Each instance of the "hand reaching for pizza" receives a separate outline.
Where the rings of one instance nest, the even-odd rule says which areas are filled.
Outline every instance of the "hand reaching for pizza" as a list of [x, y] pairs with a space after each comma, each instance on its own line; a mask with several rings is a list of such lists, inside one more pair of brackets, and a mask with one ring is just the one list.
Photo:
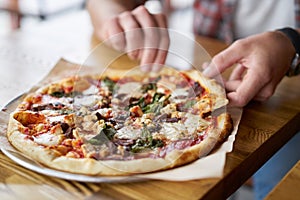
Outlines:
[[169, 39], [168, 32], [166, 29], [167, 25], [165, 16], [162, 14], [151, 14], [144, 6], [140, 6], [131, 11], [124, 11], [104, 21], [103, 22], [97, 33], [96, 31], [97, 36], [103, 40], [109, 39], [108, 42], [114, 49], [124, 52], [132, 59], [139, 59], [143, 71], [156, 71], [160, 70], [161, 66], [165, 61], [169, 44]]
[[233, 65], [235, 65], [230, 77], [225, 83], [225, 87], [227, 91], [227, 96], [230, 101], [230, 105], [233, 106], [243, 107], [252, 99], [260, 101], [266, 100], [272, 96], [278, 84], [284, 76], [288, 69], [295, 54], [295, 50], [292, 44], [286, 36], [279, 32], [268, 32], [241, 39], [235, 42], [229, 47], [217, 55], [212, 60], [211, 65], [204, 70], [205, 76], [213, 77], [220, 73], [222, 73]]

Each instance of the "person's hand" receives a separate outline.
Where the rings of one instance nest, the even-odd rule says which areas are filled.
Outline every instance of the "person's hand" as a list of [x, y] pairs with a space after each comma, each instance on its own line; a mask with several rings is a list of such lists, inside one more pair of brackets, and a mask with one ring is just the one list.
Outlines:
[[149, 70], [157, 71], [161, 68], [161, 64], [164, 64], [167, 55], [167, 51], [169, 46], [169, 38], [167, 30], [167, 25], [165, 16], [162, 14], [150, 14], [144, 6], [140, 6], [135, 9], [131, 11], [126, 11], [114, 17], [109, 19], [102, 25], [101, 29], [98, 33], [98, 37], [102, 38], [103, 40], [108, 39], [108, 43], [117, 50], [121, 51], [126, 52], [131, 59], [136, 59], [140, 60], [141, 67], [145, 71], [151, 71]]
[[236, 65], [231, 74], [229, 79], [224, 82], [227, 92], [227, 96], [230, 102], [230, 106], [244, 107], [251, 99], [262, 101], [266, 100], [272, 96], [278, 84], [284, 76], [290, 65], [295, 54], [295, 50], [292, 44], [284, 34], [277, 32], [268, 32], [256, 35], [243, 39], [241, 39], [235, 42], [225, 50], [213, 57], [211, 65], [204, 70], [204, 75], [211, 77], [223, 72], [231, 66]]

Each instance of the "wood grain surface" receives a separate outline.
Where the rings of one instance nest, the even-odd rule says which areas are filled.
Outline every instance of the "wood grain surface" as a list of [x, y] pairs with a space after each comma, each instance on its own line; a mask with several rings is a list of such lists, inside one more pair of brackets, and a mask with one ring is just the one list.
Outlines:
[[[252, 102], [245, 107], [234, 146], [233, 151], [227, 155], [223, 178], [195, 180], [183, 182], [151, 181], [120, 183], [85, 183], [60, 179], [41, 175], [26, 169], [16, 164], [0, 152], [0, 199], [109, 199], [212, 199], [225, 199], [236, 190], [300, 129], [300, 113], [300, 92], [299, 87], [300, 77], [284, 78], [273, 97], [264, 103]], [[0, 60], [0, 64], [16, 68], [20, 74], [25, 68], [30, 69], [36, 74], [43, 74], [48, 73], [51, 66], [59, 57], [68, 56], [75, 58], [81, 58], [88, 55], [89, 51], [99, 42], [93, 37], [87, 14], [82, 13], [62, 20], [52, 21], [30, 31], [21, 31], [9, 36], [0, 36], [0, 49], [11, 49], [18, 55], [24, 51], [31, 58], [26, 61], [21, 55], [18, 62], [22, 64], [22, 68], [16, 65], [16, 59]], [[224, 43], [203, 37], [196, 37], [197, 41], [201, 44], [213, 55], [227, 47]], [[0, 81], [1, 94], [11, 94], [11, 89], [16, 91], [28, 89], [30, 85], [30, 78], [12, 74], [13, 78], [25, 83], [18, 88], [10, 88], [10, 84]], [[125, 55], [121, 64], [131, 63]], [[6, 95], [2, 98], [13, 98]], [[40, 45], [35, 41], [41, 41]]]

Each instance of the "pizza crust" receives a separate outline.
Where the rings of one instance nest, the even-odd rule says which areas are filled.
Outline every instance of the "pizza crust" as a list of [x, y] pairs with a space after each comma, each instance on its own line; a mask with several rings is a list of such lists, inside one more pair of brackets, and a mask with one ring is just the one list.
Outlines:
[[[207, 155], [214, 148], [225, 140], [232, 131], [232, 121], [230, 115], [227, 113], [220, 114], [217, 118], [217, 127], [209, 129], [209, 135], [202, 141], [200, 143], [188, 148], [181, 150], [176, 149], [167, 154], [164, 158], [142, 158], [134, 160], [97, 160], [90, 158], [79, 158], [79, 159], [62, 156], [56, 152], [39, 145], [32, 140], [28, 139], [26, 135], [20, 132], [20, 128], [24, 127], [20, 122], [15, 119], [16, 113], [12, 113], [9, 122], [7, 136], [12, 145], [20, 151], [41, 163], [52, 168], [68, 172], [90, 175], [124, 175], [140, 173], [145, 173], [173, 168], [179, 166], [189, 163]], [[196, 71], [189, 71], [184, 72], [193, 79], [200, 82], [202, 86], [204, 85], [212, 93], [217, 95], [213, 105], [213, 110], [218, 109], [225, 106], [228, 102], [226, 98], [224, 89], [215, 81], [206, 78]], [[119, 70], [114, 70], [114, 72], [109, 71], [104, 74], [112, 78], [119, 78], [121, 73], [116, 72]], [[170, 75], [174, 75], [175, 71], [167, 69], [162, 70], [162, 73]], [[41, 89], [44, 91], [49, 91], [50, 86]], [[135, 76], [141, 79], [144, 77], [142, 76]], [[67, 80], [65, 84], [69, 83]], [[54, 85], [55, 88], [58, 85]]]
[[125, 175], [151, 172], [169, 169], [189, 163], [207, 155], [216, 145], [216, 144], [224, 141], [230, 133], [232, 129], [232, 125], [228, 119], [230, 115], [226, 114], [223, 114], [218, 117], [219, 125], [218, 129], [211, 130], [208, 137], [200, 143], [184, 150], [175, 150], [170, 153], [164, 158], [143, 158], [135, 160], [123, 161], [114, 160], [102, 161], [89, 158], [83, 158], [79, 159], [66, 157], [55, 153], [55, 152], [45, 148], [26, 138], [26, 135], [22, 134], [18, 129], [22, 124], [13, 118], [13, 113], [10, 118], [8, 129], [8, 138], [12, 145], [25, 154], [45, 165], [52, 168], [72, 173], [91, 175], [100, 175], [104, 176], [109, 175]]
[[190, 71], [186, 71], [185, 73], [194, 80], [199, 81], [202, 86], [206, 87], [207, 90], [212, 94], [216, 94], [216, 98], [214, 102], [213, 107], [212, 109], [215, 110], [223, 107], [227, 105], [228, 103], [228, 101], [226, 97], [226, 93], [224, 88], [218, 83], [213, 79], [209, 79], [202, 75], [199, 71], [193, 70], [188, 70]]

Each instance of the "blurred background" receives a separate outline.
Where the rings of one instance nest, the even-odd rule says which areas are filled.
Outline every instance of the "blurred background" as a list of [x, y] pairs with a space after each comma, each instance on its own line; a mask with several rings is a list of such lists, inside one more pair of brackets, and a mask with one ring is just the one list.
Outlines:
[[[31, 31], [40, 26], [45, 26], [63, 18], [68, 18], [72, 19], [72, 15], [80, 13], [85, 13], [84, 15], [86, 18], [85, 4], [85, 0], [0, 0], [0, 35], [8, 35], [20, 31]], [[193, 15], [193, 0], [163, 0], [162, 2], [157, 0], [151, 0], [146, 3], [146, 6], [150, 12], [165, 12], [168, 16], [168, 23], [170, 28], [188, 36], [193, 37], [192, 25]], [[250, 200], [255, 199], [252, 190], [251, 181], [243, 186], [228, 199], [235, 200]], [[41, 58], [42, 62], [47, 62], [47, 58]], [[191, 48], [185, 47], [185, 49], [194, 50]], [[0, 45], [0, 55], [1, 53], [1, 43]], [[45, 65], [49, 65], [51, 63], [45, 63]]]
[[71, 0], [73, 1], [67, 0], [0, 0], [0, 15], [1, 33], [4, 33], [21, 28], [22, 29], [29, 28], [36, 25], [40, 22], [46, 20], [50, 20], [56, 17], [61, 17], [69, 12], [84, 9], [85, 5], [85, 0]]

